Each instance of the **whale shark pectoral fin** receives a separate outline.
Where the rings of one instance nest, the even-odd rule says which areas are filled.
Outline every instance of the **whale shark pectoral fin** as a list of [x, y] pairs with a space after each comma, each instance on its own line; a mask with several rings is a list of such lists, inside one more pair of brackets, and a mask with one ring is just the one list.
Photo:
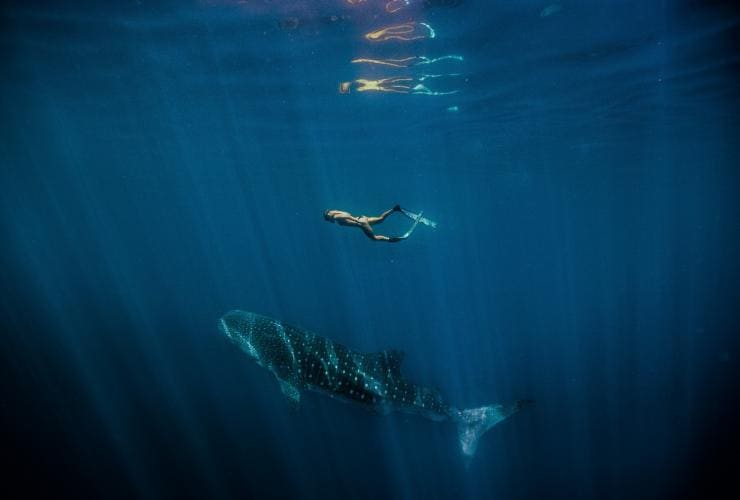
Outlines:
[[300, 404], [300, 393], [299, 389], [295, 385], [288, 381], [280, 378], [278, 378], [278, 383], [279, 381], [281, 391], [286, 398], [292, 411], [297, 411]]
[[368, 409], [376, 416], [381, 417], [389, 415], [392, 411], [391, 407], [385, 403], [379, 403], [381, 404], [376, 404]]

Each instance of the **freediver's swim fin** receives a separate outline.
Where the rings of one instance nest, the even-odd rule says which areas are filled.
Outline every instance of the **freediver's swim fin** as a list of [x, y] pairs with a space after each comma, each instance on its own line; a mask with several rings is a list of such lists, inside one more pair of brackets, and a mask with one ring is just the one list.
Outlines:
[[421, 216], [423, 212], [416, 214], [407, 210], [403, 208], [400, 208], [400, 211], [406, 216], [412, 220], [420, 222], [432, 228], [436, 228], [437, 223]]
[[411, 227], [405, 234], [401, 236], [397, 236], [389, 237], [389, 241], [392, 242], [399, 242], [404, 240], [408, 238], [413, 232], [416, 227], [419, 223], [420, 221], [418, 217], [414, 222]]
[[423, 212], [421, 212], [417, 217], [411, 227], [401, 238], [404, 239], [408, 238], [413, 232], [421, 220]]

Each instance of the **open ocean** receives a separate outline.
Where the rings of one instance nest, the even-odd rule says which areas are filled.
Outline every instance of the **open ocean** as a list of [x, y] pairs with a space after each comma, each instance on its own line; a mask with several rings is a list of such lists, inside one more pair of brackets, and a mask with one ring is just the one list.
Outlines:
[[[739, 11], [730, 1], [560, 0], [290, 0], [66, 1], [10, 0], [0, 7], [0, 440], [4, 498], [502, 499], [737, 499], [740, 296], [740, 100]], [[405, 414], [382, 416], [304, 390], [299, 410], [292, 412], [275, 379], [219, 333], [219, 318], [232, 308], [253, 311], [311, 331], [362, 352], [397, 349], [407, 353], [401, 372], [412, 381], [438, 390], [459, 409], [529, 398], [536, 402], [483, 435], [474, 459], [463, 459], [454, 425]], [[372, 242], [358, 230], [324, 222], [327, 208], [374, 216], [398, 203], [439, 223], [436, 229], [421, 225], [401, 243]], [[375, 232], [393, 236], [406, 232], [411, 221], [394, 213]]]

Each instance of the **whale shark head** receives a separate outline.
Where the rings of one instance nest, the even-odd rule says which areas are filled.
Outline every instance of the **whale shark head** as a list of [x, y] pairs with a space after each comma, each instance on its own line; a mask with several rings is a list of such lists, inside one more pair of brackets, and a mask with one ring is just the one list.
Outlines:
[[253, 313], [237, 310], [233, 310], [224, 315], [219, 321], [219, 329], [231, 342], [235, 344], [252, 357], [259, 363], [262, 358], [259, 351], [254, 345], [261, 343], [257, 337], [262, 336], [261, 331], [257, 326], [258, 321], [258, 316]]
[[272, 369], [277, 365], [282, 364], [287, 353], [283, 327], [280, 323], [270, 318], [254, 313], [238, 310], [233, 310], [224, 315], [219, 322], [219, 328], [224, 335], [252, 358], [261, 366]]

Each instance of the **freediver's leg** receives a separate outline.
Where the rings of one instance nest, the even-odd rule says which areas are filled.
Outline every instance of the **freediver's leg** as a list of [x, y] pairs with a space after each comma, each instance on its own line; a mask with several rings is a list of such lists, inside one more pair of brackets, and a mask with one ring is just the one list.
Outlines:
[[[403, 235], [390, 237], [374, 234], [374, 233], [370, 225], [367, 221], [368, 218], [363, 218], [366, 220], [362, 223], [361, 227], [367, 236], [375, 241], [385, 241], [394, 243], [402, 241], [409, 237], [417, 226], [422, 218], [423, 212], [421, 212], [408, 231]], [[400, 210], [402, 210], [397, 206], [390, 210], [389, 212]], [[388, 214], [384, 214], [386, 218]]]
[[362, 223], [360, 227], [365, 235], [372, 240], [378, 241], [378, 235], [375, 235], [374, 232], [370, 226], [369, 223]]
[[364, 233], [367, 237], [374, 241], [397, 242], [402, 240], [404, 238], [394, 237], [389, 237], [382, 235], [376, 235], [373, 231], [369, 224], [364, 224], [360, 226]]
[[382, 223], [389, 215], [396, 211], [401, 211], [401, 207], [397, 204], [392, 208], [384, 212], [378, 217], [367, 217], [368, 223], [371, 225]]

